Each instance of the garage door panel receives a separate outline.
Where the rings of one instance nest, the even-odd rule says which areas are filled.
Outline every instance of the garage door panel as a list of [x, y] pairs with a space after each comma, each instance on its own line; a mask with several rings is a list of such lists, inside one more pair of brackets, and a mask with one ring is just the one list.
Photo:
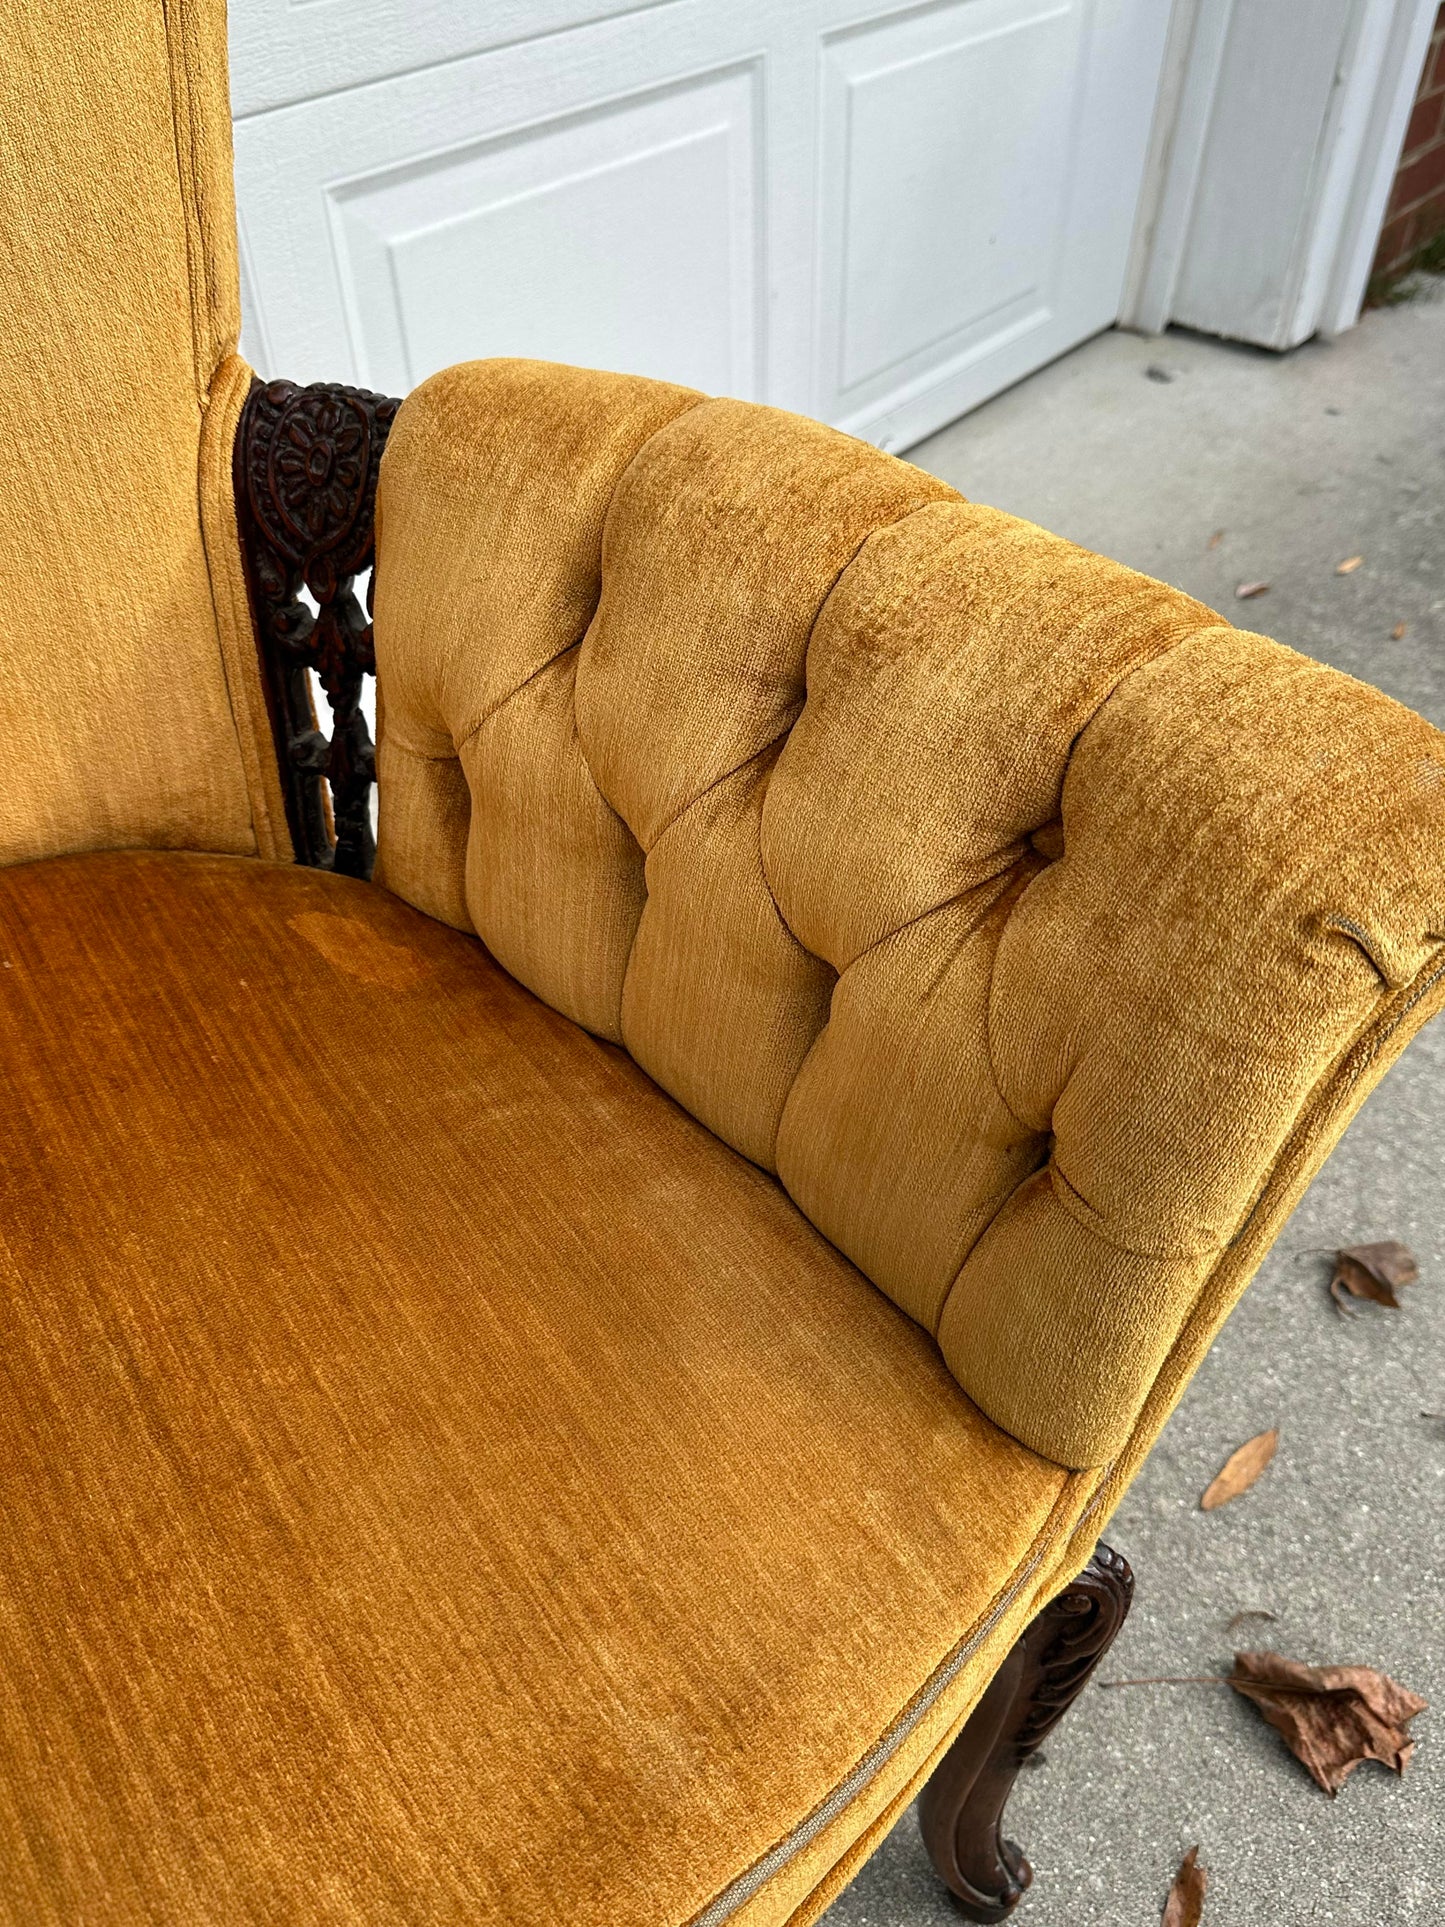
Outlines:
[[[231, 0], [247, 351], [265, 375], [349, 380], [399, 393], [448, 361], [514, 352], [648, 374], [811, 413], [890, 448], [905, 447], [1112, 321], [1118, 313], [1171, 0], [728, 0], [621, 6], [587, 0]], [[273, 105], [257, 75], [300, 48], [293, 85], [313, 92]]]
[[330, 191], [342, 264], [367, 366], [380, 387], [401, 393], [437, 369], [482, 351], [596, 364], [752, 398], [758, 391], [758, 220], [755, 185], [760, 62], [691, 79], [375, 174]]
[[[1074, 92], [1079, 10], [1001, 0], [965, 0], [900, 20], [887, 18], [827, 39], [823, 50], [822, 375], [831, 381], [818, 398], [825, 414], [847, 412], [963, 352], [1047, 320], [1057, 259], [1071, 124], [1054, 106]], [[940, 209], [946, 209], [947, 245], [940, 245]]]
[[232, 97], [235, 114], [246, 115], [478, 53], [538, 39], [585, 23], [653, 11], [670, 0], [437, 0], [232, 0]]
[[[771, 59], [759, 44], [757, 5], [721, 15], [707, 1], [598, 24], [238, 119], [234, 131], [246, 302], [245, 348], [263, 372], [303, 380], [340, 379], [398, 393], [447, 361], [514, 352], [638, 370], [752, 398], [771, 398], [764, 363], [765, 215], [785, 213], [760, 193], [764, 148], [779, 152], [779, 132], [763, 128]], [[807, 313], [807, 275], [792, 300], [800, 321]], [[796, 386], [785, 399], [807, 406]]]

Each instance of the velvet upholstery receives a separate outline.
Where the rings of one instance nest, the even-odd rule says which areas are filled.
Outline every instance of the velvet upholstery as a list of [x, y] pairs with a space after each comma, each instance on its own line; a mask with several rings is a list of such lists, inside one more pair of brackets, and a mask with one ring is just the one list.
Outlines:
[[[868, 1822], [910, 1785], [1046, 1588], [1095, 1489], [1003, 1435], [959, 1391], [929, 1340], [808, 1225], [775, 1183], [695, 1122], [627, 1059], [533, 998], [466, 938], [366, 885], [256, 860], [134, 852], [59, 859], [0, 871], [0, 1420], [0, 1918], [10, 1927], [458, 1922], [618, 1927], [787, 1919]], [[837, 1818], [766, 1869], [772, 1878], [714, 1905], [892, 1734]]]
[[138, 843], [290, 855], [236, 548], [230, 469], [231, 438], [251, 374], [234, 355], [239, 316], [223, 7], [208, 0], [0, 0], [0, 715], [0, 863], [71, 850]]
[[898, 1816], [1032, 1613], [1074, 1573], [1293, 1201], [1373, 1081], [1445, 997], [1445, 744], [1420, 719], [1144, 578], [1076, 550], [814, 423], [663, 384], [515, 361], [450, 369], [405, 403], [380, 492], [381, 889], [262, 860], [290, 855], [246, 605], [230, 470], [243, 399], [221, 0], [0, 0], [0, 400], [0, 1520], [0, 1922], [5, 1927], [431, 1927], [805, 1927]]
[[810, 1221], [934, 1334], [964, 1390], [1004, 1429], [1065, 1466], [1103, 1465], [1153, 1434], [1201, 1305], [1215, 1326], [1369, 1084], [1445, 997], [1445, 737], [1386, 696], [1228, 624], [1189, 597], [957, 495], [919, 470], [804, 419], [645, 381], [519, 361], [453, 367], [404, 402], [383, 464], [378, 549], [382, 881], [429, 912], [479, 932], [501, 963], [571, 1019], [616, 1042], [714, 1132], [778, 1178]]

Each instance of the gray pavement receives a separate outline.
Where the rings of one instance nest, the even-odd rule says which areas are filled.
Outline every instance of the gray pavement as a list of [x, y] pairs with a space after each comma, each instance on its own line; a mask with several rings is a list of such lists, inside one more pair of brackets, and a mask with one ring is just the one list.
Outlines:
[[[1419, 1416], [1445, 1410], [1445, 1019], [1425, 1032], [1380, 1086], [1309, 1193], [1212, 1351], [1106, 1535], [1136, 1569], [1136, 1605], [1102, 1678], [1223, 1671], [1234, 1643], [1268, 1645], [1306, 1661], [1371, 1663], [1393, 1674], [1440, 1709], [1417, 1718], [1418, 1754], [1403, 1780], [1367, 1763], [1332, 1803], [1227, 1687], [1088, 1689], [1014, 1793], [1009, 1829], [1033, 1859], [1037, 1882], [1015, 1917], [1021, 1927], [1156, 1927], [1176, 1862], [1196, 1842], [1211, 1875], [1203, 1927], [1438, 1927], [1445, 1922], [1445, 1425]], [[1350, 335], [1281, 357], [1190, 336], [1104, 335], [918, 447], [910, 457], [964, 491], [1184, 587], [1227, 615], [1381, 687], [1445, 726], [1445, 282], [1405, 306], [1371, 314]], [[908, 1815], [826, 1917], [828, 1927], [957, 1927]], [[1419, 1253], [1423, 1276], [1398, 1314], [1367, 1306], [1346, 1320], [1327, 1301], [1325, 1262], [1313, 1248], [1400, 1237]], [[1252, 1493], [1213, 1515], [1198, 1511], [1198, 1495], [1234, 1446], [1273, 1423], [1283, 1432], [1278, 1459]], [[1242, 1608], [1268, 1608], [1279, 1618], [1231, 1640], [1224, 1623]], [[1267, 579], [1269, 594], [1241, 604], [1235, 585]], [[1361, 568], [1341, 578], [1334, 565], [1359, 553]]]

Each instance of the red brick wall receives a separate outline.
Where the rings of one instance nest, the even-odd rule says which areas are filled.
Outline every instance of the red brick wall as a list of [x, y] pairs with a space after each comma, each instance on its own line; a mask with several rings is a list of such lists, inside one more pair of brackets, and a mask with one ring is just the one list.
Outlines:
[[1389, 276], [1407, 265], [1420, 249], [1445, 232], [1445, 6], [1440, 6], [1382, 229], [1372, 272], [1375, 277]]

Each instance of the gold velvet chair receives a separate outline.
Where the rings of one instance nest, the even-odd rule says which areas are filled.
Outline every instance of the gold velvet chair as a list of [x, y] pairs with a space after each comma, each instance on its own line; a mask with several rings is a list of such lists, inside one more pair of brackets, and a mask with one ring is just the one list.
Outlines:
[[[810, 421], [657, 383], [514, 361], [452, 368], [397, 405], [344, 389], [259, 387], [236, 355], [236, 264], [220, 0], [2, 0], [0, 183], [4, 635], [0, 703], [0, 1916], [10, 1927], [453, 1922], [590, 1927], [799, 1927], [819, 1914], [920, 1789], [930, 1850], [972, 1919], [1001, 1919], [1028, 1876], [997, 1826], [1013, 1769], [1082, 1684], [1128, 1605], [1128, 1567], [1097, 1536], [1283, 1218], [1375, 1080], [1445, 997], [1445, 738], [1384, 697]], [[381, 856], [369, 882], [371, 751], [356, 699], [373, 641], [349, 585], [370, 559], [375, 499]], [[329, 750], [309, 711], [303, 666], [319, 665], [339, 719]]]

